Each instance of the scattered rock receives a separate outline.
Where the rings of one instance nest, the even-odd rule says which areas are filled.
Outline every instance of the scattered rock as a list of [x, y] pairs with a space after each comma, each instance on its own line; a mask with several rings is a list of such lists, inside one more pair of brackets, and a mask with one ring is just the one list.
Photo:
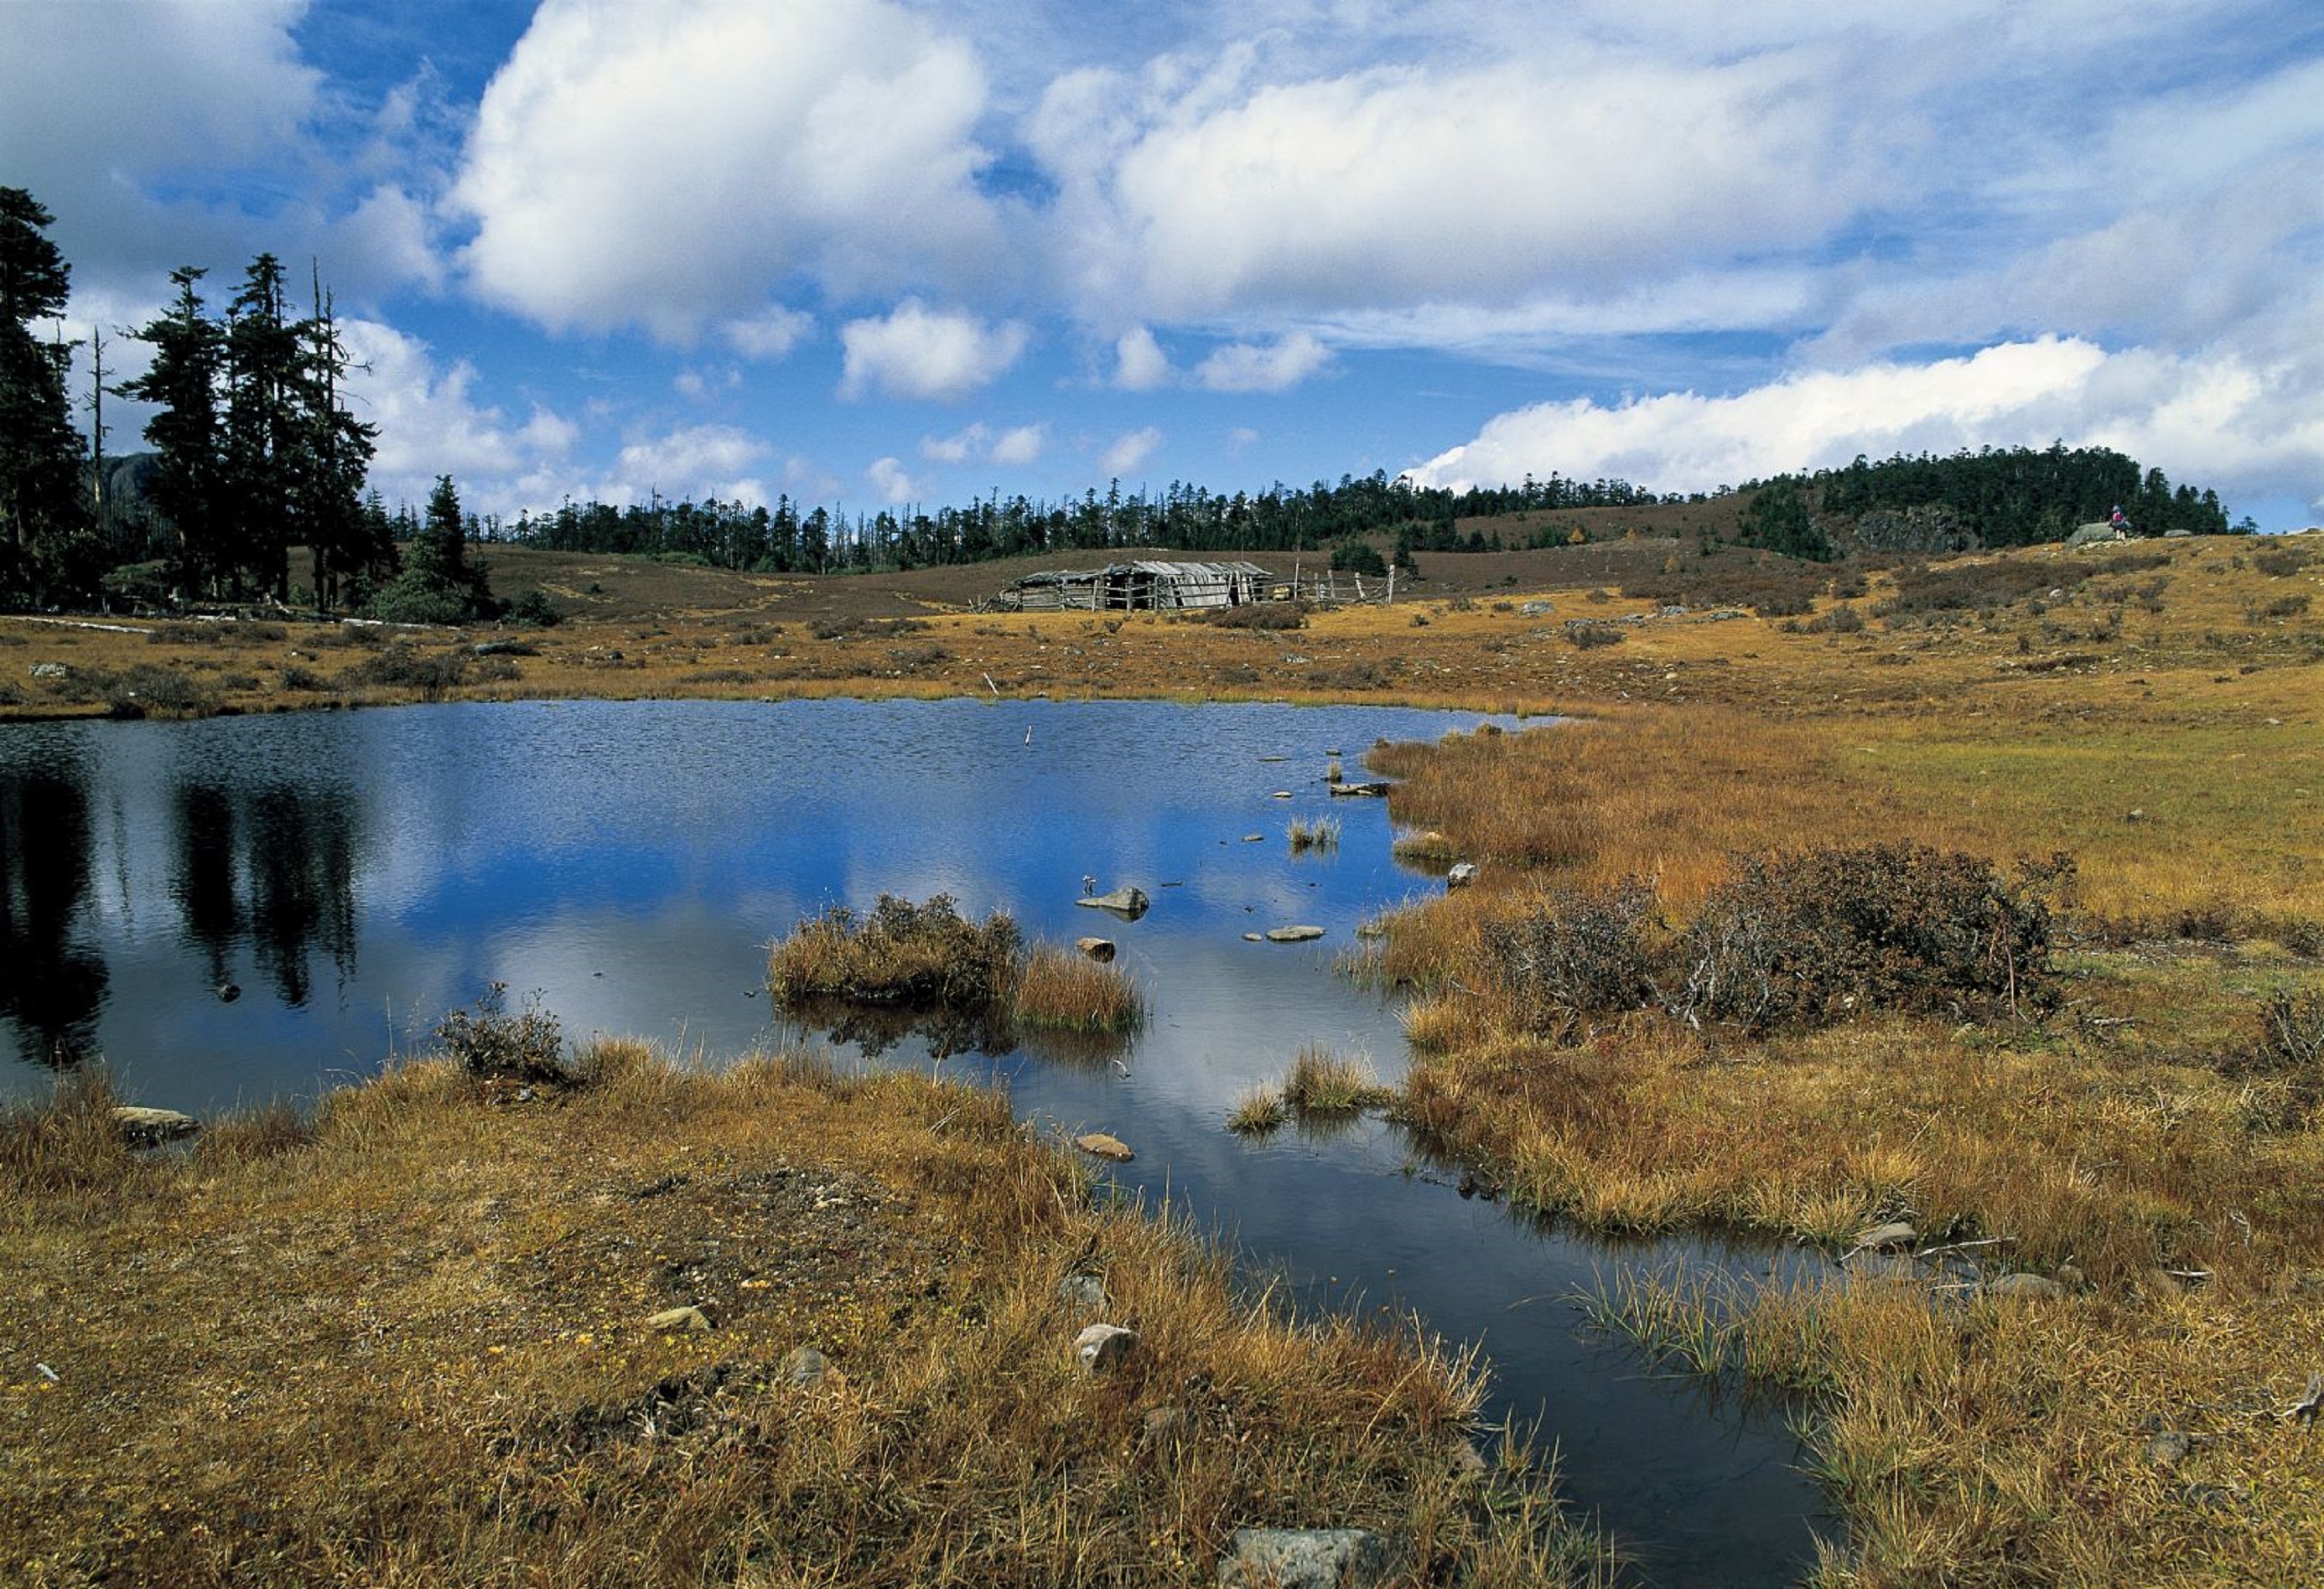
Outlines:
[[2069, 1296], [2067, 1289], [2054, 1280], [2027, 1271], [2020, 1271], [2003, 1276], [1987, 1283], [1987, 1289], [1989, 1296], [2039, 1300], [2059, 1300]]
[[1473, 882], [1479, 873], [1478, 864], [1471, 862], [1460, 862], [1452, 866], [1446, 875], [1447, 891], [1465, 887]]
[[1264, 936], [1268, 941], [1283, 944], [1308, 941], [1325, 937], [1325, 929], [1319, 926], [1308, 925], [1289, 925], [1267, 930]]
[[1364, 1529], [1241, 1529], [1235, 1531], [1229, 1554], [1221, 1560], [1218, 1577], [1222, 1589], [1368, 1589], [1387, 1580], [1397, 1564], [1387, 1540]]
[[1122, 912], [1133, 919], [1143, 915], [1150, 906], [1150, 900], [1143, 891], [1133, 886], [1124, 886], [1102, 894], [1094, 894], [1076, 900], [1077, 906]]
[[835, 1375], [825, 1353], [812, 1346], [802, 1345], [795, 1349], [784, 1359], [779, 1370], [781, 1381], [794, 1387], [801, 1389], [814, 1388]]
[[1057, 1293], [1068, 1305], [1078, 1309], [1100, 1312], [1107, 1304], [1107, 1296], [1102, 1279], [1095, 1275], [1077, 1272], [1067, 1274], [1061, 1279], [1057, 1287]]
[[38, 662], [31, 665], [29, 671], [32, 678], [42, 679], [61, 679], [69, 677], [69, 670], [66, 665], [54, 662]]
[[1127, 1162], [1134, 1158], [1134, 1151], [1118, 1138], [1101, 1132], [1088, 1132], [1074, 1138], [1074, 1144], [1079, 1150], [1094, 1157], [1114, 1162]]
[[2078, 1266], [2068, 1263], [2059, 1265], [2053, 1271], [2053, 1278], [2069, 1291], [2079, 1291], [2087, 1286], [2087, 1277]]
[[1243, 836], [1242, 843], [1264, 843], [1266, 835], [1259, 833], [1253, 833]]
[[199, 1122], [189, 1114], [169, 1109], [121, 1104], [112, 1111], [113, 1119], [124, 1139], [134, 1144], [147, 1145], [177, 1140], [194, 1133], [200, 1129]]
[[1096, 962], [1110, 963], [1116, 957], [1116, 946], [1112, 940], [1097, 937], [1083, 937], [1076, 939], [1075, 947], [1084, 956]]
[[1334, 797], [1367, 797], [1384, 798], [1389, 793], [1390, 783], [1379, 781], [1334, 781], [1327, 784], [1328, 792]]
[[1286, 800], [1294, 798], [1293, 791], [1286, 790], [1273, 791], [1270, 798], [1281, 800]]
[[2189, 1436], [2178, 1430], [2166, 1428], [2153, 1435], [2146, 1446], [2145, 1453], [2149, 1460], [2158, 1466], [2167, 1470], [2174, 1468], [2190, 1454], [2193, 1443]]
[[1075, 1354], [1084, 1371], [1093, 1375], [1116, 1371], [1139, 1343], [1135, 1332], [1111, 1324], [1098, 1323], [1088, 1326], [1077, 1336], [1074, 1343]]
[[1261, 933], [1253, 931], [1242, 934], [1244, 941], [1254, 943], [1265, 942], [1265, 936]]
[[241, 995], [241, 990], [237, 984], [229, 981], [221, 984], [216, 991], [217, 998], [223, 1002], [230, 1003], [238, 1000]]
[[650, 1316], [646, 1322], [649, 1328], [659, 1332], [709, 1332], [713, 1327], [712, 1321], [699, 1307], [683, 1306], [664, 1310]]
[[1545, 600], [1533, 600], [1523, 603], [1518, 609], [1522, 616], [1535, 617], [1552, 614], [1554, 610], [1553, 603]]
[[1856, 1250], [1868, 1252], [1886, 1252], [1908, 1249], [1918, 1243], [1917, 1231], [1908, 1223], [1899, 1221], [1887, 1223], [1866, 1229], [1858, 1233], [1855, 1242]]

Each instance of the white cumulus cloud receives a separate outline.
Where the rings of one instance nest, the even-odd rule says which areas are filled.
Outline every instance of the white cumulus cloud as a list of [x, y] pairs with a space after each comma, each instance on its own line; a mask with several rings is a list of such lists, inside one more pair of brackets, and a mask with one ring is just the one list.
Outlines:
[[1122, 335], [1116, 342], [1116, 367], [1112, 383], [1124, 391], [1149, 391], [1167, 383], [1172, 373], [1168, 357], [1149, 328], [1140, 326]]
[[747, 357], [770, 362], [782, 360], [813, 332], [815, 323], [813, 316], [776, 304], [757, 315], [731, 319], [721, 328], [727, 342], [738, 353]]
[[1729, 396], [1670, 393], [1606, 406], [1590, 399], [1537, 404], [1495, 417], [1474, 438], [1408, 472], [1417, 484], [1454, 489], [1561, 473], [1573, 478], [1621, 477], [1657, 490], [1702, 490], [1786, 471], [1840, 466], [1859, 453], [1875, 457], [1987, 446], [2108, 445], [2182, 479], [2200, 479], [2228, 494], [2297, 491], [2312, 497], [2324, 473], [2324, 411], [2316, 381], [2285, 366], [2258, 367], [2226, 352], [2182, 356], [2138, 348], [2110, 352], [2086, 339], [2045, 337], [1922, 364], [1881, 361], [1849, 369], [1796, 373]]
[[1158, 450], [1164, 440], [1164, 434], [1158, 428], [1148, 426], [1120, 436], [1101, 453], [1098, 461], [1099, 472], [1111, 476], [1135, 472]]
[[1274, 393], [1286, 391], [1329, 364], [1331, 351], [1312, 334], [1297, 330], [1271, 346], [1232, 343], [1211, 352], [1194, 370], [1195, 383], [1211, 391], [1234, 393]]
[[554, 503], [570, 487], [567, 466], [581, 432], [570, 420], [540, 407], [521, 421], [475, 395], [478, 371], [466, 359], [440, 368], [428, 345], [387, 325], [348, 317], [338, 327], [354, 365], [346, 379], [348, 405], [355, 416], [379, 428], [370, 481], [389, 502], [423, 503], [438, 475], [455, 476], [466, 507], [480, 513], [510, 513]]
[[907, 300], [886, 318], [853, 320], [840, 329], [844, 358], [839, 395], [851, 399], [873, 394], [951, 402], [999, 378], [1023, 353], [1030, 337], [1027, 328], [1012, 321], [991, 327], [966, 312], [934, 310], [917, 299]]
[[899, 459], [893, 457], [882, 457], [873, 461], [865, 470], [865, 476], [888, 505], [899, 505], [911, 501], [922, 494], [918, 486], [908, 476]]
[[453, 199], [476, 226], [461, 258], [479, 295], [553, 328], [640, 325], [669, 340], [690, 340], [706, 322], [732, 319], [797, 273], [839, 293], [972, 278], [1003, 256], [998, 217], [974, 183], [988, 157], [971, 134], [987, 103], [984, 76], [972, 49], [904, 6], [880, 0], [547, 0], [482, 97]]

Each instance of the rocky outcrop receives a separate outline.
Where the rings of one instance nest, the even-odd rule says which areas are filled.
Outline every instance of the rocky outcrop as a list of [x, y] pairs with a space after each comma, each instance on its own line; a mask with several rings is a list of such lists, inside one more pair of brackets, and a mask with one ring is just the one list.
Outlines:
[[1218, 1581], [1222, 1589], [1369, 1589], [1388, 1580], [1397, 1569], [1398, 1554], [1384, 1538], [1366, 1530], [1351, 1529], [1245, 1529], [1236, 1530], [1228, 1555], [1221, 1560]]

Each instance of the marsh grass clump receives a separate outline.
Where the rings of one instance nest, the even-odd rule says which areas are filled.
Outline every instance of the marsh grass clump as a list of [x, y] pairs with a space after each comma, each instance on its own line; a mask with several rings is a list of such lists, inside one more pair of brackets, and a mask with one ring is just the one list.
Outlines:
[[149, 718], [180, 719], [208, 716], [217, 713], [221, 703], [217, 690], [174, 668], [139, 662], [105, 684], [104, 692], [108, 716], [118, 719], [134, 720]]
[[1086, 1032], [1118, 1033], [1133, 1028], [1143, 1019], [1144, 1002], [1133, 978], [1117, 966], [1101, 964], [1056, 945], [1041, 944], [1026, 956], [1016, 977], [1010, 1014], [1023, 1026]]
[[1228, 1118], [1228, 1130], [1240, 1136], [1257, 1137], [1271, 1134], [1288, 1122], [1290, 1114], [1282, 1093], [1259, 1084], [1241, 1095]]
[[1341, 836], [1341, 824], [1337, 818], [1326, 817], [1314, 818], [1299, 818], [1292, 819], [1286, 829], [1286, 836], [1292, 854], [1303, 854], [1312, 851], [1337, 851]]
[[50, 1099], [13, 1104], [0, 1110], [0, 1183], [19, 1197], [69, 1193], [114, 1186], [134, 1159], [112, 1113], [121, 1101], [103, 1067], [93, 1067], [60, 1077]]
[[1323, 1046], [1312, 1043], [1300, 1049], [1281, 1088], [1282, 1102], [1297, 1117], [1344, 1115], [1383, 1105], [1394, 1099], [1393, 1091], [1379, 1086], [1370, 1066], [1360, 1058], [1337, 1056]]
[[787, 1006], [820, 999], [873, 1004], [912, 1004], [963, 1010], [986, 1010], [1003, 1005], [1013, 992], [1023, 939], [1013, 918], [997, 909], [981, 925], [964, 919], [951, 896], [939, 893], [922, 905], [883, 892], [867, 918], [840, 905], [802, 924], [770, 951], [770, 988], [778, 1003]]
[[506, 984], [495, 982], [479, 997], [473, 1008], [451, 1011], [434, 1033], [442, 1052], [471, 1077], [484, 1082], [510, 1082], [526, 1086], [566, 1086], [580, 1079], [579, 1074], [567, 1064], [561, 1028], [555, 1017], [540, 1009], [538, 993], [529, 997], [522, 1011], [512, 1015], [505, 1008]]

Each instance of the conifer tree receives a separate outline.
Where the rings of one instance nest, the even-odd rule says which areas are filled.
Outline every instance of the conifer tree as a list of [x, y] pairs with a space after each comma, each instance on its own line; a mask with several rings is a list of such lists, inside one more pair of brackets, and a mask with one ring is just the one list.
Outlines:
[[0, 596], [49, 599], [77, 583], [75, 547], [88, 538], [78, 488], [84, 450], [72, 421], [68, 390], [71, 345], [36, 335], [33, 323], [60, 317], [69, 296], [69, 269], [45, 232], [54, 217], [25, 189], [0, 188]]

